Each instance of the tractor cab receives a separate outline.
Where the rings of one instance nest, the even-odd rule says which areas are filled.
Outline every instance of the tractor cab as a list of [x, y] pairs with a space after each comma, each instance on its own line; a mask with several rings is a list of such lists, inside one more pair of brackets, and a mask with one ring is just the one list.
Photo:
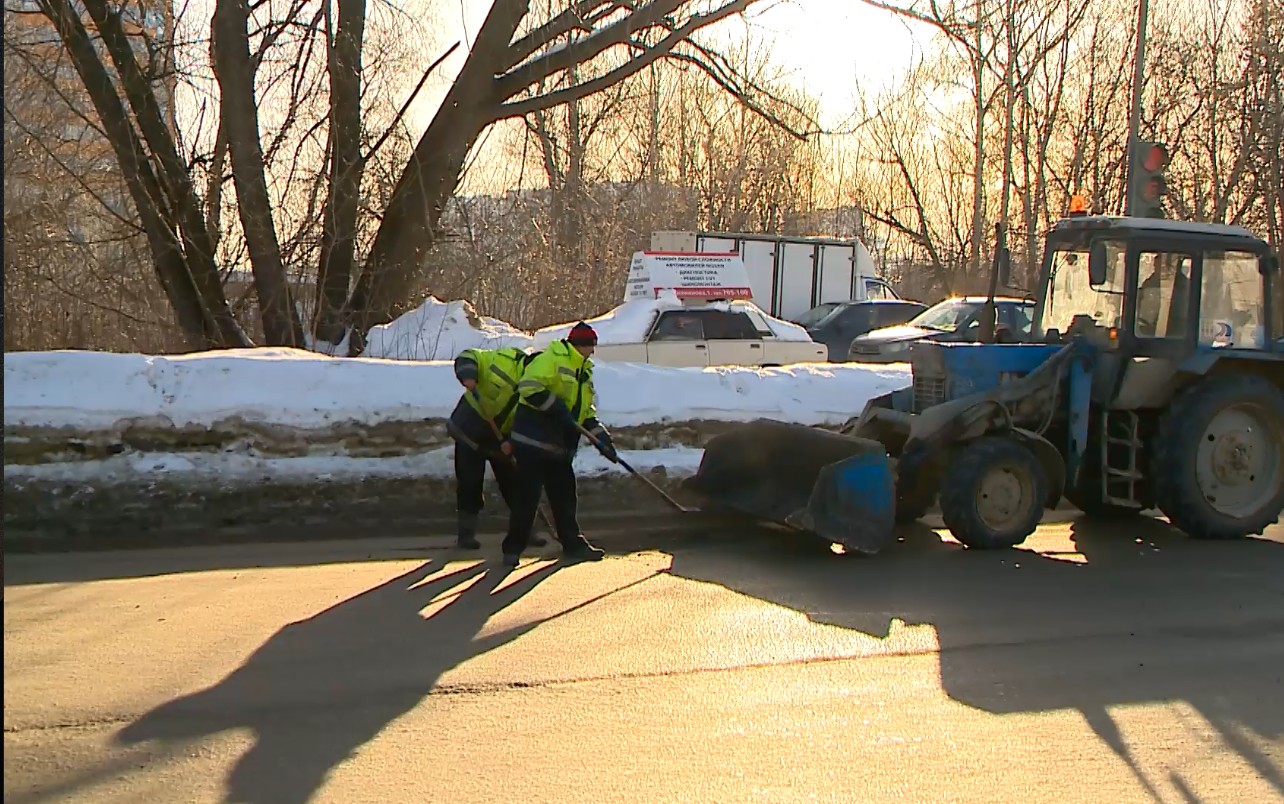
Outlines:
[[1237, 352], [1272, 351], [1270, 299], [1277, 263], [1266, 243], [1242, 227], [1153, 219], [1096, 216], [1066, 218], [1056, 223], [1047, 234], [1035, 320], [1035, 335], [1049, 343], [1065, 342], [1072, 334], [1082, 334], [1103, 348], [1118, 349], [1131, 356], [1185, 360], [1201, 350], [1228, 349]]

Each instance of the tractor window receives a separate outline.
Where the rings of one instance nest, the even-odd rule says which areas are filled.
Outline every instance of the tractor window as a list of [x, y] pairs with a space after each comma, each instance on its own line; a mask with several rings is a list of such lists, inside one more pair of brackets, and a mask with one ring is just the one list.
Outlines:
[[1203, 262], [1199, 327], [1200, 343], [1217, 347], [1263, 348], [1265, 335], [1262, 330], [1263, 286], [1257, 255], [1243, 252], [1207, 252]]
[[1189, 254], [1144, 251], [1139, 254], [1138, 289], [1134, 331], [1139, 338], [1183, 338], [1189, 333], [1189, 310], [1191, 269], [1194, 261]]
[[1040, 331], [1045, 332], [1054, 329], [1066, 333], [1076, 315], [1089, 315], [1097, 326], [1109, 328], [1120, 326], [1124, 302], [1125, 272], [1124, 250], [1117, 244], [1107, 243], [1106, 284], [1091, 285], [1089, 269], [1089, 250], [1058, 250], [1052, 255], [1046, 301], [1040, 323]]

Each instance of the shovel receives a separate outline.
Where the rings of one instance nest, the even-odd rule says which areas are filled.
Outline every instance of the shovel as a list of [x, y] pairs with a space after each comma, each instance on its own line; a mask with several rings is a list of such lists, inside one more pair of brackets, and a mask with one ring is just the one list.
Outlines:
[[[667, 503], [680, 513], [704, 513], [697, 509], [684, 506], [656, 484], [633, 468], [617, 455], [614, 462], [618, 464], [633, 476], [647, 485]], [[594, 446], [600, 449], [600, 442], [585, 428], [577, 422], [575, 426], [583, 436], [587, 438]]]
[[[549, 529], [552, 536], [556, 538], [557, 532], [552, 519], [542, 500], [538, 505], [537, 510], [541, 519]], [[502, 445], [505, 440], [496, 424], [492, 418], [483, 414], [484, 418], [498, 442]], [[478, 393], [475, 389], [470, 392], [478, 404], [478, 412], [480, 413], [481, 400]], [[504, 455], [501, 450], [502, 457], [515, 467], [516, 461], [512, 455]]]

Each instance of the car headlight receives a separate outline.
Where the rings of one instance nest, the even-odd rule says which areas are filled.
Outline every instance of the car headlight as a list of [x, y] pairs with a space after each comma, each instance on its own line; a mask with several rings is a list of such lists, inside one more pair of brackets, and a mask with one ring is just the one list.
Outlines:
[[884, 345], [882, 350], [884, 353], [893, 354], [900, 353], [908, 351], [913, 342], [892, 342]]

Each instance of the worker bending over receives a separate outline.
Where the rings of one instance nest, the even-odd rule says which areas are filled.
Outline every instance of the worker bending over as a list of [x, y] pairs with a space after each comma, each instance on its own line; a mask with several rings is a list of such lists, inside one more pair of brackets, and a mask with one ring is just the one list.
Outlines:
[[[526, 363], [534, 357], [517, 348], [503, 348], [494, 350], [468, 349], [458, 355], [454, 364], [455, 377], [466, 389], [447, 422], [447, 432], [455, 442], [454, 462], [456, 484], [457, 546], [466, 549], [477, 549], [481, 546], [476, 537], [479, 514], [484, 506], [483, 492], [486, 464], [490, 465], [502, 498], [511, 511], [514, 504], [514, 485], [516, 478], [512, 446], [508, 439], [518, 402], [517, 387]], [[548, 543], [541, 537], [533, 534], [529, 542], [538, 547]]]
[[510, 437], [517, 462], [517, 476], [508, 532], [502, 546], [504, 564], [515, 567], [527, 543], [542, 490], [547, 495], [564, 558], [581, 560], [599, 560], [604, 554], [582, 536], [577, 519], [577, 488], [572, 464], [583, 429], [592, 435], [593, 443], [608, 460], [618, 460], [609, 432], [596, 419], [590, 357], [597, 343], [597, 333], [583, 321], [573, 326], [567, 338], [554, 342], [528, 364], [517, 386], [519, 399]]

